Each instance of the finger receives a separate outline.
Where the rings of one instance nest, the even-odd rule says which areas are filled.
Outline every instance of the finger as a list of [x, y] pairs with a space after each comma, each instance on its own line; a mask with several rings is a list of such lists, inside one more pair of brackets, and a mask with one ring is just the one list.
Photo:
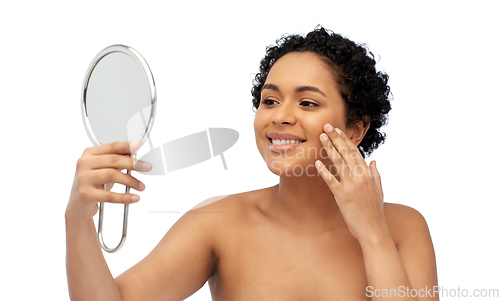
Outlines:
[[371, 162], [370, 163], [370, 169], [377, 185], [383, 197], [383, 191], [382, 186], [381, 177], [376, 166], [376, 162], [375, 160]]
[[108, 183], [104, 184], [106, 185], [106, 190], [109, 191], [112, 189], [115, 183], [109, 182], [111, 183]]
[[102, 184], [109, 183], [119, 183], [134, 189], [138, 191], [142, 191], [145, 189], [145, 185], [143, 183], [132, 176], [121, 172], [115, 169], [101, 169], [94, 171], [95, 175], [91, 178], [93, 180], [91, 184], [95, 187], [101, 188]]
[[328, 136], [324, 133], [320, 134], [320, 139], [323, 147], [334, 166], [336, 175], [338, 175], [341, 179], [346, 176], [350, 176], [351, 174], [349, 168], [345, 162], [342, 157], [332, 143]]
[[[327, 133], [332, 140], [333, 143], [337, 150], [351, 170], [352, 171], [356, 168], [357, 170], [361, 167], [365, 172], [368, 170], [368, 167], [362, 156], [357, 148], [347, 136], [343, 131], [338, 128], [333, 129], [332, 125], [327, 123], [324, 128]], [[359, 167], [356, 166], [362, 165]]]
[[94, 202], [119, 203], [124, 204], [129, 204], [134, 203], [140, 200], [140, 196], [135, 194], [127, 193], [118, 193], [104, 190], [100, 189], [96, 189], [92, 191], [89, 197]]
[[318, 172], [325, 182], [330, 188], [334, 193], [339, 187], [340, 183], [335, 177], [335, 176], [330, 173], [324, 164], [320, 160], [316, 160], [315, 165], [316, 168]]
[[[116, 184], [112, 182], [108, 182], [110, 183], [106, 183], [106, 190], [110, 191], [114, 186]], [[119, 172], [122, 172], [123, 174], [123, 170], [121, 169], [117, 169], [119, 168], [115, 169]]]
[[116, 142], [108, 143], [93, 147], [86, 149], [86, 151], [93, 155], [114, 154], [131, 154], [135, 152], [140, 148], [140, 144], [136, 142], [128, 141], [120, 141]]
[[335, 147], [337, 151], [348, 166], [348, 167], [353, 166], [353, 160], [349, 155], [349, 150], [346, 144], [338, 133], [331, 124], [327, 124], [324, 126], [324, 130], [332, 142], [333, 146]]
[[152, 167], [150, 163], [136, 159], [126, 155], [112, 154], [104, 154], [106, 155], [95, 156], [91, 159], [89, 159], [89, 168], [93, 169], [110, 168], [114, 168], [118, 170], [122, 170], [126, 169], [128, 170], [149, 171]]

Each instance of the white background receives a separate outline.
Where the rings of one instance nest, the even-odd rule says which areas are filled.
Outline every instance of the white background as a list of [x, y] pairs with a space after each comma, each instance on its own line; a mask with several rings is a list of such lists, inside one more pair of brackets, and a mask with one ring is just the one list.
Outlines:
[[[128, 238], [123, 250], [106, 257], [113, 275], [117, 276], [148, 254], [182, 213], [207, 198], [267, 187], [277, 183], [278, 178], [268, 170], [255, 146], [250, 92], [252, 79], [267, 46], [286, 33], [307, 33], [319, 24], [367, 45], [379, 60], [379, 69], [388, 72], [394, 98], [389, 124], [384, 129], [388, 139], [366, 162], [376, 159], [382, 178], [386, 202], [400, 203], [418, 209], [428, 221], [437, 257], [439, 284], [450, 290], [500, 288], [499, 231], [498, 161], [495, 157], [500, 145], [498, 141], [499, 75], [499, 21], [496, 1], [456, 2], [398, 2], [313, 1], [299, 2], [247, 1], [243, 3], [212, 1], [4, 1], [0, 6], [0, 69], [2, 188], [0, 262], [0, 300], [69, 300], [66, 281], [64, 212], [70, 193], [77, 159], [91, 143], [83, 127], [80, 108], [80, 94], [84, 75], [93, 57], [106, 46], [119, 43], [132, 46], [142, 54], [150, 65], [157, 85], [158, 108], [151, 138], [155, 146], [212, 127], [233, 128], [240, 133], [239, 141], [224, 154], [229, 170], [224, 170], [219, 157], [165, 176], [136, 176], [148, 186], [140, 202], [131, 206]], [[210, 300], [210, 292], [206, 285], [188, 300]], [[177, 210], [180, 214], [153, 213]]]

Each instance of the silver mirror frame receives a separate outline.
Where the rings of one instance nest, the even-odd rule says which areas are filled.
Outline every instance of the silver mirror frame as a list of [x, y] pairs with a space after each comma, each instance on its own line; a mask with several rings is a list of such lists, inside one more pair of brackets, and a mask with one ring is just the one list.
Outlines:
[[[145, 59], [134, 49], [128, 46], [116, 44], [105, 48], [97, 54], [91, 63], [85, 75], [82, 91], [82, 117], [86, 131], [94, 146], [101, 145], [91, 128], [87, 110], [87, 91], [92, 73], [99, 62], [106, 56], [116, 52], [122, 53], [127, 55], [135, 61], [143, 70], [149, 84], [149, 89], [151, 101], [151, 108], [147, 126], [145, 131], [140, 141], [140, 146], [142, 146], [149, 137], [154, 121], [155, 117], [157, 97], [154, 79], [151, 71]], [[106, 252], [111, 253], [118, 251], [123, 245], [127, 236], [128, 214], [128, 204], [124, 206], [124, 212], [122, 230], [122, 237], [118, 245], [114, 248], [107, 247], [104, 242], [102, 232], [104, 217], [104, 203], [101, 202], [99, 208], [98, 240], [100, 245]], [[125, 194], [130, 192], [130, 187], [126, 186]], [[130, 155], [134, 158], [136, 157], [136, 153]], [[131, 170], [127, 170], [127, 174], [131, 174]], [[106, 189], [106, 185], [104, 184], [102, 189]]]

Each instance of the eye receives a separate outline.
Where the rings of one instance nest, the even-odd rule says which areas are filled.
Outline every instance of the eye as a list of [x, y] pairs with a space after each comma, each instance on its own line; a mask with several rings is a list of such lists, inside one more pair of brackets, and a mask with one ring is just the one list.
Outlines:
[[300, 105], [310, 107], [314, 106], [318, 106], [317, 104], [309, 101], [304, 101], [300, 102]]
[[268, 99], [264, 99], [263, 101], [262, 99], [262, 104], [267, 105], [273, 105], [274, 103], [278, 103], [277, 102], [276, 100]]

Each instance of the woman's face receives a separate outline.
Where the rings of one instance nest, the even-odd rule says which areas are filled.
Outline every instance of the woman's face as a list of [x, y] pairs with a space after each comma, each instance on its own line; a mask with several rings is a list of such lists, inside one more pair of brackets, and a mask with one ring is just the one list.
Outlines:
[[317, 175], [314, 163], [318, 159], [324, 162], [327, 166], [331, 164], [326, 153], [322, 148], [319, 137], [323, 130], [324, 125], [328, 123], [345, 131], [345, 103], [337, 89], [332, 71], [316, 54], [309, 52], [292, 52], [285, 55], [275, 62], [268, 75], [261, 93], [261, 102], [255, 116], [254, 125], [257, 147], [271, 171], [277, 175], [294, 176], [313, 176]]

